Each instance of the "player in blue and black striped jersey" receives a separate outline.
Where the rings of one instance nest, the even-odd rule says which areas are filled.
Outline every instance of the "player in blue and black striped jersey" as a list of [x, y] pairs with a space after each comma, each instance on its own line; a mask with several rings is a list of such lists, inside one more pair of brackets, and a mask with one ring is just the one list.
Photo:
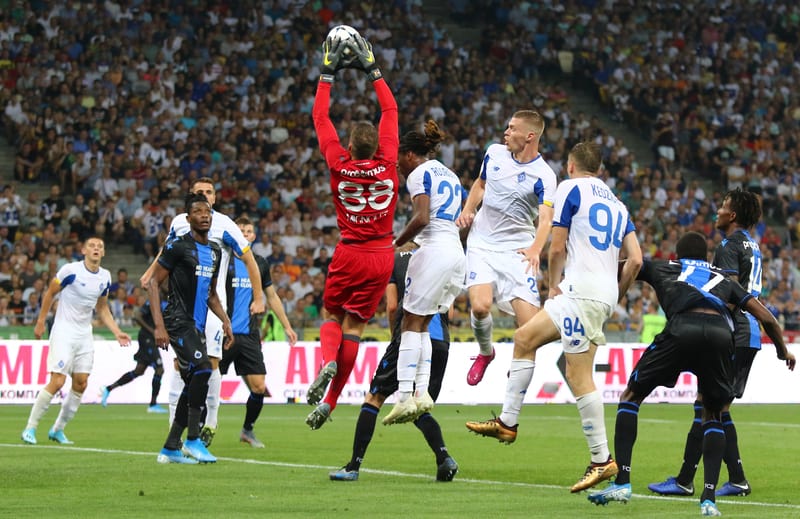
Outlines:
[[[212, 215], [211, 206], [204, 195], [191, 193], [186, 197], [185, 207], [190, 225], [190, 232], [168, 242], [157, 261], [154, 273], [148, 284], [149, 300], [154, 323], [156, 344], [165, 350], [170, 344], [178, 360], [180, 373], [185, 383], [185, 388], [179, 399], [175, 417], [166, 441], [157, 459], [158, 463], [208, 463], [216, 461], [199, 438], [203, 410], [208, 392], [208, 381], [211, 374], [211, 365], [207, 353], [205, 339], [206, 316], [210, 310], [222, 321], [226, 347], [230, 347], [233, 337], [230, 321], [215, 290], [221, 255], [220, 246], [208, 239]], [[169, 302], [162, 316], [159, 285], [169, 277]], [[188, 429], [184, 448], [191, 458], [183, 456], [180, 449], [183, 429]]]
[[[412, 255], [412, 251], [395, 252], [394, 266], [386, 292], [386, 305], [392, 327], [392, 338], [373, 376], [370, 386], [370, 390], [363, 404], [356, 424], [351, 461], [342, 468], [329, 474], [330, 479], [336, 481], [357, 481], [359, 473], [359, 469], [372, 438], [380, 409], [387, 398], [398, 390], [397, 367], [402, 327], [402, 300], [409, 261]], [[428, 326], [432, 347], [430, 382], [427, 390], [435, 402], [440, 391], [448, 359], [450, 338], [448, 313], [435, 314]], [[429, 412], [425, 412], [414, 419], [414, 423], [422, 433], [436, 457], [438, 481], [451, 481], [459, 470], [455, 461], [449, 454], [444, 442], [440, 426]]]
[[[727, 276], [736, 281], [756, 299], [760, 296], [762, 285], [762, 257], [758, 242], [751, 237], [750, 231], [758, 222], [762, 214], [760, 202], [756, 194], [738, 188], [727, 193], [717, 212], [716, 228], [724, 234], [725, 238], [716, 249], [712, 264], [722, 270]], [[692, 495], [694, 491], [693, 479], [701, 458], [703, 437], [701, 423], [703, 392], [698, 391], [697, 400], [694, 404], [694, 419], [687, 437], [682, 465], [678, 475], [661, 482], [648, 485], [650, 490], [663, 495]], [[761, 334], [758, 321], [750, 314], [742, 310], [734, 313], [735, 328], [734, 397], [742, 398], [753, 360], [761, 347]], [[726, 440], [724, 459], [729, 473], [728, 481], [718, 489], [717, 495], [747, 495], [751, 493], [751, 488], [744, 474], [739, 452], [737, 431], [729, 411], [731, 401], [723, 409], [722, 419]]]
[[715, 492], [725, 445], [725, 434], [722, 423], [722, 410], [734, 396], [734, 321], [730, 306], [737, 312], [745, 308], [763, 325], [768, 336], [774, 341], [778, 358], [784, 361], [791, 371], [795, 366], [795, 357], [786, 349], [780, 325], [769, 310], [736, 282], [726, 277], [724, 272], [708, 263], [706, 238], [701, 233], [689, 232], [678, 241], [676, 249], [679, 260], [645, 262], [637, 278], [652, 285], [667, 317], [666, 327], [654, 340], [636, 364], [618, 405], [615, 433], [615, 454], [620, 470], [615, 482], [604, 490], [589, 495], [589, 500], [597, 504], [605, 504], [611, 501], [627, 502], [631, 497], [630, 472], [633, 446], [636, 438], [639, 406], [656, 386], [674, 387], [681, 372], [688, 371], [697, 375], [699, 392], [703, 393], [702, 428], [702, 455], [704, 459], [704, 488], [700, 499], [702, 515], [720, 515], [715, 503]]
[[[222, 374], [226, 374], [230, 365], [234, 364], [237, 375], [241, 376], [250, 391], [250, 395], [246, 404], [246, 413], [239, 440], [256, 448], [263, 448], [264, 444], [255, 437], [253, 429], [263, 407], [263, 398], [270, 395], [265, 383], [266, 368], [262, 350], [260, 331], [261, 314], [253, 314], [250, 309], [254, 294], [245, 261], [234, 256], [228, 266], [228, 273], [226, 281], [227, 307], [235, 340], [232, 348], [224, 349], [219, 366]], [[297, 336], [289, 321], [280, 298], [272, 285], [268, 262], [260, 256], [254, 256], [259, 270], [263, 291], [266, 296], [268, 308], [273, 311], [283, 326], [291, 346], [297, 341]], [[236, 219], [236, 223], [248, 242], [252, 243], [255, 239], [254, 225], [248, 217], [243, 216]]]

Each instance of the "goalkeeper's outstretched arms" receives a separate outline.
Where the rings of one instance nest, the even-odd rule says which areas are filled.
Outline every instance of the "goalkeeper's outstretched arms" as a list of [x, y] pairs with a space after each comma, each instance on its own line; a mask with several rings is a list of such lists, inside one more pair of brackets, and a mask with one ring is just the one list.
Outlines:
[[396, 162], [399, 144], [398, 109], [396, 101], [390, 89], [384, 79], [377, 63], [370, 43], [360, 35], [355, 40], [355, 45], [351, 47], [354, 58], [351, 66], [367, 73], [373, 83], [381, 110], [381, 117], [379, 125], [379, 140], [378, 151], [387, 161]]
[[328, 37], [322, 44], [322, 58], [319, 81], [312, 111], [312, 117], [321, 153], [328, 159], [328, 155], [340, 155], [344, 150], [341, 145], [335, 128], [329, 116], [329, 111], [331, 88], [336, 72], [346, 65], [344, 57], [346, 42]]

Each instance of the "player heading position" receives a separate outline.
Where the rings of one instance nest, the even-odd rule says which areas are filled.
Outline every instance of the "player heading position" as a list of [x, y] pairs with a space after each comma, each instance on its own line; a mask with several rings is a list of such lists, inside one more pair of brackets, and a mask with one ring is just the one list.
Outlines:
[[[354, 436], [351, 460], [342, 468], [329, 474], [330, 479], [336, 481], [358, 481], [360, 467], [373, 436], [378, 414], [387, 397], [393, 394], [398, 388], [397, 372], [402, 318], [399, 311], [402, 307], [403, 293], [408, 265], [413, 251], [396, 252], [393, 272], [385, 291], [387, 311], [392, 332], [391, 340], [373, 376], [369, 392], [366, 396], [357, 420]], [[435, 314], [428, 326], [432, 347], [430, 384], [427, 391], [435, 402], [440, 390], [448, 359], [450, 338], [448, 313]], [[422, 433], [436, 457], [437, 470], [436, 477], [437, 481], [452, 481], [458, 470], [458, 465], [450, 455], [445, 445], [440, 426], [430, 413], [426, 412], [416, 418], [413, 422]]]
[[60, 444], [72, 444], [64, 434], [64, 428], [77, 412], [93, 365], [94, 351], [92, 328], [93, 309], [97, 311], [97, 317], [114, 334], [121, 346], [130, 345], [130, 337], [120, 329], [114, 320], [108, 304], [108, 295], [111, 279], [109, 271], [100, 265], [104, 252], [104, 241], [98, 237], [89, 237], [82, 246], [83, 260], [69, 263], [60, 268], [48, 287], [42, 300], [42, 306], [34, 328], [34, 336], [39, 340], [45, 332], [45, 322], [56, 296], [61, 293], [50, 335], [50, 346], [47, 362], [50, 378], [47, 384], [39, 392], [32, 408], [26, 427], [22, 433], [22, 439], [25, 443], [36, 444], [36, 428], [49, 407], [52, 398], [64, 385], [68, 374], [72, 380], [71, 389], [62, 402], [61, 410], [54, 425], [49, 431], [48, 438]]
[[433, 120], [428, 120], [423, 132], [410, 131], [400, 139], [398, 167], [407, 180], [406, 185], [412, 200], [413, 211], [410, 219], [395, 241], [397, 247], [413, 239], [420, 246], [409, 261], [403, 301], [402, 329], [397, 362], [398, 401], [383, 421], [385, 425], [410, 421], [433, 408], [434, 401], [428, 392], [431, 370], [432, 344], [428, 326], [434, 315], [447, 311], [463, 288], [465, 271], [465, 258], [456, 222], [461, 210], [461, 184], [458, 176], [438, 160], [429, 158], [444, 138], [444, 134]]
[[[759, 298], [762, 286], [762, 258], [758, 242], [748, 233], [758, 222], [761, 216], [761, 204], [756, 194], [738, 188], [727, 193], [717, 212], [716, 228], [724, 234], [725, 238], [716, 249], [712, 264], [717, 267], [747, 290], [755, 298]], [[666, 495], [694, 495], [693, 479], [700, 461], [703, 445], [702, 411], [703, 407], [703, 395], [699, 390], [697, 400], [694, 404], [694, 419], [686, 440], [683, 463], [677, 477], [671, 477], [662, 482], [648, 485], [649, 490]], [[734, 313], [735, 329], [735, 350], [733, 374], [735, 380], [733, 397], [742, 398], [753, 361], [761, 346], [761, 332], [757, 319], [742, 309]], [[739, 453], [737, 432], [729, 411], [731, 400], [722, 408], [722, 421], [725, 433], [726, 446], [723, 459], [728, 467], [729, 479], [716, 493], [721, 496], [751, 494], [751, 488], [745, 476]]]
[[[540, 347], [560, 338], [566, 356], [566, 379], [576, 399], [584, 433], [591, 453], [591, 462], [582, 478], [571, 489], [572, 493], [581, 491], [613, 476], [618, 469], [608, 450], [602, 399], [595, 386], [592, 374], [597, 346], [605, 343], [603, 323], [611, 315], [620, 294], [625, 294], [642, 264], [642, 254], [626, 207], [597, 176], [601, 167], [601, 153], [598, 145], [589, 142], [575, 144], [568, 155], [567, 169], [570, 178], [559, 185], [555, 197], [555, 210], [549, 256], [550, 299], [546, 301], [543, 309], [515, 332], [513, 355], [502, 413], [498, 418], [483, 422], [467, 422], [467, 428], [479, 434], [510, 443], [516, 439], [518, 418], [526, 391], [533, 377], [535, 352]], [[617, 276], [620, 255], [628, 258], [618, 281]]]
[[[341, 239], [334, 252], [326, 280], [323, 298], [325, 321], [320, 329], [323, 367], [308, 389], [307, 398], [310, 405], [320, 404], [307, 416], [306, 423], [313, 429], [320, 429], [335, 408], [339, 396], [353, 368], [366, 322], [374, 315], [392, 271], [393, 262], [392, 227], [399, 184], [396, 167], [398, 154], [398, 117], [397, 104], [375, 61], [371, 45], [358, 35], [355, 45], [347, 41], [328, 39], [323, 43], [323, 60], [312, 114], [319, 145], [330, 171], [330, 181]], [[330, 94], [336, 71], [347, 66], [353, 66], [366, 72], [372, 81], [382, 111], [378, 130], [370, 122], [358, 122], [353, 125], [346, 150], [340, 143], [338, 135], [329, 115]], [[345, 61], [345, 48], [349, 48], [352, 57]], [[332, 379], [331, 386], [325, 396], [326, 388]]]
[[[233, 341], [231, 324], [215, 289], [221, 261], [221, 251], [219, 245], [209, 239], [209, 230], [212, 225], [212, 206], [202, 194], [191, 193], [186, 197], [185, 208], [191, 231], [166, 243], [157, 261], [148, 288], [151, 311], [155, 325], [155, 339], [158, 346], [165, 349], [171, 345], [179, 364], [180, 374], [187, 387], [181, 394], [166, 442], [157, 459], [158, 463], [212, 463], [216, 461], [199, 438], [201, 417], [207, 394], [212, 367], [206, 351], [205, 330], [208, 312], [213, 312], [221, 322], [227, 349]], [[169, 277], [169, 302], [162, 316], [159, 286]], [[187, 439], [183, 447], [191, 458], [182, 455], [180, 443], [183, 431], [188, 428]]]
[[[260, 327], [261, 316], [252, 314], [250, 310], [253, 296], [253, 290], [246, 266], [241, 259], [234, 257], [228, 266], [227, 285], [227, 306], [235, 341], [232, 347], [223, 351], [223, 357], [220, 363], [221, 374], [226, 374], [231, 363], [235, 366], [236, 374], [242, 377], [251, 393], [246, 404], [246, 413], [239, 441], [250, 444], [253, 448], [263, 448], [264, 444], [256, 438], [253, 429], [263, 407], [263, 400], [269, 393], [265, 383], [266, 368], [262, 350]], [[260, 256], [255, 256], [269, 308], [273, 311], [284, 328], [290, 345], [295, 345], [297, 336], [289, 321], [280, 298], [273, 287], [268, 262]], [[235, 221], [247, 240], [253, 244], [256, 236], [252, 222], [247, 216], [241, 216]]]
[[[203, 177], [196, 180], [190, 189], [191, 193], [204, 195], [212, 208], [211, 228], [208, 232], [208, 238], [219, 246], [222, 252], [216, 287], [217, 295], [224, 309], [227, 303], [226, 288], [226, 278], [231, 255], [239, 257], [244, 261], [251, 281], [254, 295], [250, 310], [254, 314], [264, 314], [264, 298], [258, 265], [249, 244], [236, 224], [228, 216], [212, 210], [217, 198], [213, 180], [207, 177]], [[206, 446], [210, 445], [216, 432], [220, 399], [221, 377], [218, 366], [222, 355], [223, 323], [211, 312], [207, 318], [205, 328], [206, 346], [212, 369], [209, 384], [207, 404], [207, 414], [201, 436]], [[169, 391], [170, 423], [172, 423], [179, 398], [184, 387], [177, 365]], [[187, 213], [181, 213], [174, 218], [167, 238], [168, 242], [189, 232], [190, 226]], [[140, 280], [143, 287], [147, 287], [158, 262], [158, 256]]]
[[796, 357], [789, 353], [783, 340], [781, 327], [768, 309], [735, 281], [725, 277], [725, 273], [707, 263], [707, 241], [701, 233], [690, 232], [681, 237], [676, 246], [678, 261], [646, 261], [637, 278], [653, 286], [667, 319], [667, 325], [638, 361], [621, 396], [616, 419], [615, 452], [621, 469], [614, 483], [604, 490], [589, 495], [588, 499], [597, 504], [605, 504], [611, 501], [627, 502], [632, 496], [630, 480], [632, 452], [637, 433], [639, 406], [656, 386], [673, 387], [682, 371], [689, 371], [697, 375], [699, 392], [703, 394], [702, 428], [702, 454], [704, 461], [704, 487], [701, 496], [701, 516], [721, 516], [715, 504], [715, 492], [725, 445], [725, 434], [722, 422], [722, 408], [730, 402], [735, 390], [733, 373], [735, 362], [731, 360], [735, 349], [733, 337], [734, 323], [727, 305], [732, 305], [737, 313], [744, 308], [760, 322], [775, 345], [778, 357], [793, 371]]
[[[482, 380], [486, 369], [495, 356], [492, 340], [493, 323], [491, 306], [494, 299], [500, 309], [516, 316], [517, 327], [529, 321], [538, 310], [540, 302], [537, 280], [540, 255], [549, 237], [553, 216], [553, 203], [557, 182], [556, 175], [539, 152], [539, 141], [545, 126], [544, 119], [538, 112], [522, 109], [513, 114], [504, 133], [504, 145], [492, 144], [486, 151], [479, 176], [472, 185], [462, 213], [456, 221], [459, 227], [471, 227], [467, 241], [467, 284], [471, 309], [471, 326], [481, 350], [467, 374], [467, 384], [476, 385]], [[521, 253], [527, 261], [521, 261]], [[533, 226], [538, 217], [538, 226]]]

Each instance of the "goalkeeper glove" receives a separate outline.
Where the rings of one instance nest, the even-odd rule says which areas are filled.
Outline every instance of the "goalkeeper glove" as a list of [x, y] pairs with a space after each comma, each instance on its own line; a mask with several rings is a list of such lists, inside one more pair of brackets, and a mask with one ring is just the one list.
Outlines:
[[359, 35], [359, 36], [355, 38], [355, 46], [351, 47], [355, 55], [354, 66], [361, 69], [369, 75], [371, 80], [374, 81], [381, 78], [382, 76], [381, 72], [376, 62], [372, 49], [372, 45]]
[[329, 82], [333, 82], [335, 72], [345, 65], [343, 55], [347, 46], [346, 43], [338, 39], [327, 38], [323, 43], [322, 50], [323, 57], [320, 69], [321, 72], [320, 81]]

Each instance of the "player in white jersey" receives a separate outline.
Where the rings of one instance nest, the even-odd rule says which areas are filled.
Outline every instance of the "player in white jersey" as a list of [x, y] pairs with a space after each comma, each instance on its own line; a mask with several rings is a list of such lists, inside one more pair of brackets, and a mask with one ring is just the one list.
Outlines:
[[[642, 265], [642, 253], [627, 208], [597, 176], [601, 166], [601, 149], [593, 142], [583, 142], [575, 145], [568, 155], [567, 169], [570, 178], [559, 185], [556, 193], [552, 238], [549, 255], [549, 298], [541, 311], [515, 332], [513, 360], [510, 368], [502, 414], [495, 419], [483, 422], [467, 422], [467, 427], [476, 433], [510, 443], [516, 439], [518, 418], [525, 394], [533, 376], [535, 352], [538, 348], [560, 338], [566, 356], [566, 379], [576, 399], [584, 433], [591, 453], [591, 463], [582, 478], [571, 488], [571, 492], [578, 492], [610, 478], [619, 471], [610, 454], [605, 430], [602, 398], [593, 381], [594, 358], [597, 347], [605, 343], [603, 324], [612, 313], [620, 294], [625, 294]], [[627, 258], [618, 280], [618, 261], [621, 256]]]
[[[261, 284], [260, 272], [249, 243], [233, 220], [220, 212], [214, 211], [208, 236], [210, 240], [220, 245], [222, 255], [216, 290], [223, 307], [227, 312], [226, 282], [230, 255], [235, 254], [244, 261], [253, 286], [253, 301], [250, 307], [251, 314], [262, 314], [265, 310], [265, 298]], [[211, 362], [213, 371], [209, 380], [209, 388], [207, 400], [207, 414], [201, 437], [207, 447], [215, 435], [217, 426], [221, 384], [221, 375], [219, 371], [219, 361], [222, 356], [222, 341], [224, 337], [222, 330], [222, 323], [213, 312], [208, 312], [205, 331], [207, 353]], [[184, 385], [178, 369], [174, 369], [169, 393], [170, 423], [172, 422], [177, 404]], [[189, 191], [205, 195], [212, 207], [215, 203], [216, 195], [213, 179], [204, 177], [195, 181]], [[173, 220], [167, 241], [183, 235], [191, 231], [185, 212], [176, 216]], [[140, 280], [142, 286], [146, 287], [153, 274], [158, 259], [158, 255]]]
[[39, 340], [45, 332], [45, 322], [56, 296], [61, 293], [50, 335], [50, 347], [47, 361], [51, 379], [40, 391], [32, 408], [26, 428], [22, 433], [22, 439], [25, 443], [36, 444], [36, 427], [47, 410], [53, 397], [64, 385], [68, 374], [72, 380], [71, 390], [62, 403], [61, 410], [53, 427], [49, 430], [48, 438], [61, 444], [71, 444], [63, 432], [66, 425], [74, 416], [80, 404], [93, 364], [94, 351], [92, 329], [93, 311], [96, 310], [98, 319], [111, 330], [121, 345], [128, 346], [131, 338], [118, 327], [108, 305], [108, 295], [111, 279], [109, 271], [99, 265], [104, 254], [104, 241], [98, 237], [89, 237], [81, 248], [85, 259], [67, 264], [60, 268], [43, 296], [41, 309], [34, 328], [34, 336]]
[[432, 346], [428, 326], [434, 315], [447, 311], [463, 288], [465, 272], [465, 256], [455, 221], [460, 214], [462, 202], [460, 178], [438, 160], [428, 158], [444, 138], [444, 134], [432, 119], [425, 124], [424, 133], [416, 131], [408, 132], [400, 139], [398, 165], [399, 171], [407, 177], [406, 185], [412, 200], [413, 210], [411, 218], [395, 240], [395, 246], [400, 246], [412, 240], [420, 246], [410, 260], [406, 276], [401, 335], [397, 364], [398, 392], [397, 403], [383, 421], [385, 425], [412, 421], [433, 407], [433, 401], [427, 390], [430, 377]]
[[494, 143], [486, 151], [479, 177], [474, 182], [461, 215], [457, 220], [459, 227], [471, 227], [467, 242], [467, 284], [471, 309], [471, 325], [480, 349], [467, 376], [467, 383], [474, 386], [481, 381], [488, 365], [494, 359], [495, 353], [492, 343], [493, 319], [490, 311], [493, 300], [502, 311], [515, 315], [518, 327], [533, 317], [540, 305], [537, 277], [540, 255], [550, 234], [557, 181], [556, 175], [538, 151], [539, 141], [545, 126], [543, 117], [535, 111], [523, 110], [513, 114], [504, 133], [504, 145]]

